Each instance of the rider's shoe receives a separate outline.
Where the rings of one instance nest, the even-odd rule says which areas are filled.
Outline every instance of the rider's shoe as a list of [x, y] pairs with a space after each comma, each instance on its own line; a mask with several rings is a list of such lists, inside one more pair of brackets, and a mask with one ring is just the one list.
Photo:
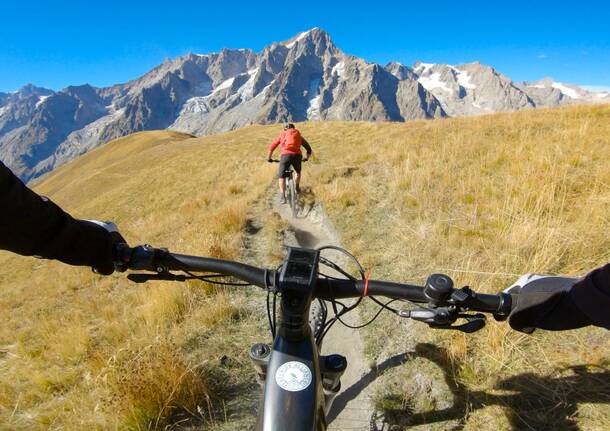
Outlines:
[[300, 186], [298, 184], [296, 187], [296, 192], [299, 193], [301, 192]]
[[283, 195], [281, 195], [280, 198], [280, 203], [282, 204], [286, 204], [287, 201], [285, 196]]

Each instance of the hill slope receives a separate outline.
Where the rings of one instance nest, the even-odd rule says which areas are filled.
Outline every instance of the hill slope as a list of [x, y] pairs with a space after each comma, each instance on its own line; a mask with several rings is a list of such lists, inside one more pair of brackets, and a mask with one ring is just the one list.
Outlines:
[[[610, 107], [544, 110], [428, 122], [415, 122], [408, 125], [382, 124], [361, 125], [355, 132], [339, 131], [331, 124], [304, 127], [306, 135], [316, 134], [315, 142], [333, 143], [320, 150], [321, 163], [308, 171], [317, 200], [323, 202], [342, 238], [343, 244], [373, 269], [372, 278], [420, 281], [435, 272], [446, 272], [460, 285], [497, 293], [523, 273], [536, 272], [579, 275], [610, 260], [610, 139]], [[383, 315], [366, 333], [369, 356], [374, 363], [406, 363], [385, 373], [379, 380], [375, 400], [389, 424], [417, 429], [604, 429], [610, 420], [610, 338], [607, 330], [589, 329], [560, 333], [536, 332], [532, 337], [514, 333], [507, 325], [490, 322], [485, 330], [473, 335], [438, 331]]]
[[[534, 111], [432, 122], [392, 123], [305, 123], [299, 126], [314, 148], [317, 160], [305, 166], [304, 186], [331, 216], [345, 246], [373, 268], [373, 277], [420, 282], [431, 272], [445, 271], [459, 283], [494, 292], [512, 282], [517, 274], [534, 271], [579, 274], [610, 259], [610, 173], [606, 165], [610, 157], [610, 107], [602, 106]], [[9, 318], [0, 330], [0, 421], [10, 429], [160, 427], [188, 419], [187, 423], [214, 426], [251, 419], [255, 388], [245, 355], [250, 342], [268, 338], [256, 295], [207, 288], [199, 283], [132, 285], [121, 274], [102, 278], [81, 269], [0, 252], [0, 313]], [[601, 429], [610, 420], [608, 372], [610, 347], [606, 330], [588, 329], [556, 334], [538, 332], [532, 338], [510, 331], [505, 324], [490, 322], [485, 330], [471, 336], [433, 331], [385, 316], [365, 333], [369, 358], [377, 362], [408, 352], [410, 361], [387, 372], [375, 400], [387, 423], [405, 427], [405, 418], [428, 429], [514, 428]], [[268, 198], [275, 167], [263, 162], [267, 144], [279, 132], [276, 126], [255, 126], [201, 139], [173, 132], [146, 132], [128, 136], [91, 152], [57, 170], [35, 186], [39, 192], [47, 194], [78, 217], [115, 220], [130, 243], [150, 243], [187, 253], [236, 258], [243, 254], [250, 209]], [[272, 245], [281, 226], [270, 213], [265, 225], [270, 264], [282, 254]], [[230, 403], [245, 397], [246, 407]], [[365, 308], [362, 318], [374, 311]]]

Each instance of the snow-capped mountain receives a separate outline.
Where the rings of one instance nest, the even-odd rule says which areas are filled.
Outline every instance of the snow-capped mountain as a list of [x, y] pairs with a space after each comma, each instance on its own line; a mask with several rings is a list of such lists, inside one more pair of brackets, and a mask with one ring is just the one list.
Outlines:
[[97, 88], [87, 85], [66, 88], [57, 92], [28, 85], [13, 94], [0, 93], [0, 159], [25, 180], [33, 178], [107, 141], [136, 131], [169, 128], [195, 134], [207, 134], [234, 129], [253, 123], [265, 124], [285, 121], [334, 120], [401, 121], [459, 115], [470, 115], [540, 106], [553, 106], [566, 103], [606, 102], [608, 97], [563, 84], [548, 82], [516, 84], [490, 67], [475, 63], [457, 66], [417, 63], [413, 69], [395, 62], [382, 66], [343, 53], [323, 30], [315, 28], [286, 41], [271, 44], [258, 53], [245, 49], [225, 49], [218, 53], [186, 55], [161, 64], [138, 79], [106, 88]]
[[417, 62], [413, 69], [416, 79], [439, 100], [445, 112], [451, 116], [473, 115], [496, 112], [517, 110], [527, 108], [560, 106], [565, 104], [592, 103], [610, 103], [610, 95], [606, 92], [597, 93], [588, 91], [578, 86], [556, 82], [549, 78], [529, 83], [516, 83], [493, 68], [476, 62], [454, 66], [446, 64], [434, 64]]
[[538, 106], [554, 106], [570, 104], [595, 103], [610, 103], [610, 93], [606, 91], [602, 92], [592, 92], [575, 85], [567, 84], [555, 81], [550, 78], [546, 78], [533, 82], [525, 82], [518, 85], [534, 102]]
[[473, 115], [494, 112], [515, 110], [535, 107], [535, 105], [524, 92], [517, 87], [511, 80], [491, 67], [475, 62], [457, 66], [442, 64], [416, 63], [414, 68], [418, 81], [440, 101], [443, 108], [449, 116]]

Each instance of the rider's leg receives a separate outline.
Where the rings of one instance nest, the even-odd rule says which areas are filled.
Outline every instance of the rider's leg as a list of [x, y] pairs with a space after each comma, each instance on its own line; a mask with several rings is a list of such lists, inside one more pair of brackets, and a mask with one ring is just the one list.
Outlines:
[[279, 182], [280, 196], [280, 202], [281, 204], [285, 204], [286, 202], [286, 196], [285, 192], [286, 186], [286, 182], [284, 177], [280, 177], [278, 181]]
[[301, 191], [300, 190], [301, 169], [302, 167], [302, 155], [299, 154], [294, 156], [292, 163], [296, 173], [295, 180], [295, 184], [297, 192]]
[[285, 194], [286, 184], [285, 180], [284, 173], [288, 167], [288, 158], [285, 154], [280, 157], [280, 160], [278, 172], [278, 182], [280, 191], [280, 195], [283, 201], [284, 198], [285, 200]]

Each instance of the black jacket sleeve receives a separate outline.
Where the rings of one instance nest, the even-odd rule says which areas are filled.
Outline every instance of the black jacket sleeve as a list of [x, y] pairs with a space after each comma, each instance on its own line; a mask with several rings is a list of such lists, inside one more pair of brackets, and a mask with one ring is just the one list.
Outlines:
[[569, 295], [577, 308], [590, 319], [593, 324], [610, 330], [610, 263], [594, 270], [588, 274], [571, 288]]
[[48, 259], [56, 259], [68, 264], [89, 266], [97, 269], [102, 273], [111, 273], [113, 266], [113, 239], [111, 234], [98, 225], [82, 220], [76, 220], [47, 198], [39, 196], [24, 185], [4, 164], [0, 161], [0, 248], [28, 256], [36, 256]]
[[310, 145], [305, 139], [306, 138], [302, 138], [302, 145], [306, 150], [306, 151], [309, 156], [312, 152], [312, 149]]

